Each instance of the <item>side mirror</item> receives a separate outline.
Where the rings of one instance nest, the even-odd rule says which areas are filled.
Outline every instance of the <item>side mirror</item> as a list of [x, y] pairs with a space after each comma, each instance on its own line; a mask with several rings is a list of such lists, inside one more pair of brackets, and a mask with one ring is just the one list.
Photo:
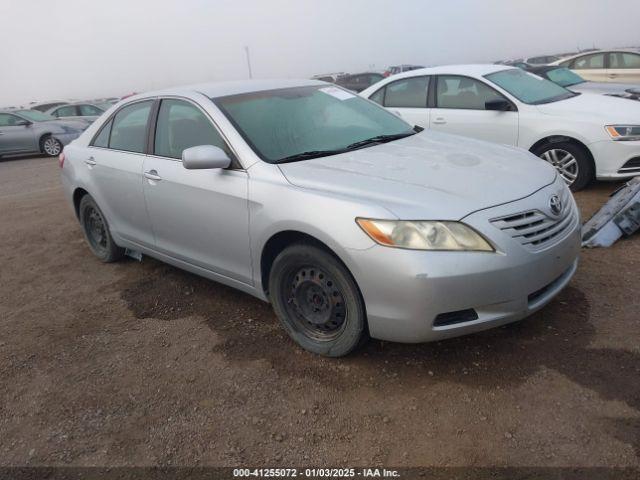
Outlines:
[[211, 145], [203, 145], [187, 148], [182, 153], [183, 168], [187, 169], [222, 169], [226, 168], [230, 165], [231, 161], [227, 154], [220, 148], [212, 145]]
[[32, 122], [27, 120], [20, 120], [15, 123], [16, 126], [23, 126], [27, 127], [32, 125]]
[[485, 102], [485, 109], [492, 111], [512, 111], [511, 103], [504, 99], [496, 99]]

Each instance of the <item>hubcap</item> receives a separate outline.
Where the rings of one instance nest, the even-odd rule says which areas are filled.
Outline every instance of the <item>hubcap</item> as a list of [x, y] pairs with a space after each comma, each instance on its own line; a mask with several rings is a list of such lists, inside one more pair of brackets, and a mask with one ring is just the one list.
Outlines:
[[299, 269], [288, 276], [287, 281], [288, 288], [286, 302], [289, 317], [293, 319], [299, 329], [309, 336], [319, 340], [329, 340], [338, 336], [345, 324], [346, 312], [343, 296], [335, 282], [324, 270], [314, 266], [308, 266]]
[[567, 151], [562, 149], [550, 149], [541, 154], [540, 157], [554, 166], [558, 171], [561, 176], [568, 185], [573, 184], [577, 177], [579, 172], [578, 169], [579, 169], [577, 161], [573, 155]]
[[100, 254], [106, 251], [107, 247], [107, 237], [103, 219], [100, 213], [94, 207], [88, 207], [85, 212], [85, 229], [87, 233], [87, 236], [92, 247]]
[[45, 141], [43, 146], [45, 151], [48, 155], [54, 156], [59, 154], [61, 150], [61, 147], [59, 141], [51, 137], [50, 137], [45, 140]]

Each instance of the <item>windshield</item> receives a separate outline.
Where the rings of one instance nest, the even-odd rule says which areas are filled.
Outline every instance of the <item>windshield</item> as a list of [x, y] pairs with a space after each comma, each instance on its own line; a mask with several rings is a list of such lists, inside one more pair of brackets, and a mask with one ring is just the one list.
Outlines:
[[335, 86], [308, 86], [255, 92], [212, 99], [232, 123], [258, 156], [268, 163], [304, 159], [300, 154], [307, 153], [309, 158], [340, 153], [351, 148], [362, 148], [365, 144], [355, 145], [359, 142], [383, 136], [403, 136], [415, 133], [411, 126], [399, 118], [369, 101]]
[[502, 88], [524, 103], [533, 105], [553, 102], [569, 98], [575, 96], [576, 94], [550, 81], [519, 69], [507, 69], [484, 76], [490, 81]]
[[553, 82], [563, 87], [567, 87], [585, 82], [585, 80], [579, 75], [564, 67], [548, 70], [546, 73], [547, 78]]
[[31, 121], [36, 122], [56, 120], [56, 118], [48, 114], [33, 110], [19, 110], [15, 113], [17, 113]]

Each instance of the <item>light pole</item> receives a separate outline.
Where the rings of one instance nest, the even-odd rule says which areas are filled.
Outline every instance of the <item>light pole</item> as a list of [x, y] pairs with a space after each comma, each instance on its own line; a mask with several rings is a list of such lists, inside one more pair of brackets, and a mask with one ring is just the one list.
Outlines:
[[252, 79], [252, 73], [250, 55], [249, 48], [250, 47], [246, 46], [244, 48], [246, 55], [247, 64], [248, 68], [249, 78]]

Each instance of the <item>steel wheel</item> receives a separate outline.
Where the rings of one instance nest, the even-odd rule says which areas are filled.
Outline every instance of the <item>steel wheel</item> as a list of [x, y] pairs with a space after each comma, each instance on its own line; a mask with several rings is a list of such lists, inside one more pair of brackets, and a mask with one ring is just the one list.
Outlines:
[[287, 293], [286, 303], [288, 312], [299, 328], [309, 336], [318, 340], [331, 340], [340, 334], [345, 323], [346, 317], [345, 300], [334, 279], [324, 270], [315, 266], [306, 266], [291, 273], [288, 277], [287, 282], [290, 288]]
[[53, 137], [47, 137], [43, 143], [43, 149], [46, 154], [50, 156], [56, 156], [60, 154], [62, 150], [62, 145], [59, 140]]
[[100, 256], [104, 255], [108, 250], [107, 238], [104, 220], [100, 212], [91, 206], [88, 206], [84, 213], [85, 225], [85, 230], [89, 241], [96, 253]]
[[567, 184], [568, 185], [572, 185], [575, 181], [579, 174], [579, 165], [577, 159], [568, 151], [558, 148], [553, 148], [546, 151], [539, 156], [541, 158], [553, 165]]

